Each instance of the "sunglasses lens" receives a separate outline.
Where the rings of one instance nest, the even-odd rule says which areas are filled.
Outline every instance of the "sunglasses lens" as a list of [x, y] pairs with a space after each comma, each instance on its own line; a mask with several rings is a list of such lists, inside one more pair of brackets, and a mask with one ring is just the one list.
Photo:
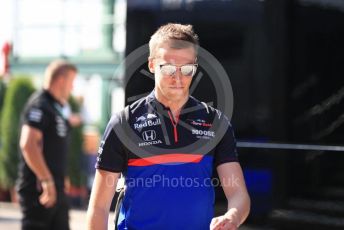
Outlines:
[[196, 67], [193, 65], [183, 65], [185, 66], [181, 66], [181, 71], [182, 75], [187, 76], [193, 76], [196, 71]]
[[170, 65], [164, 65], [162, 66], [161, 67], [161, 73], [164, 75], [169, 76], [173, 76], [176, 72], [176, 66]]

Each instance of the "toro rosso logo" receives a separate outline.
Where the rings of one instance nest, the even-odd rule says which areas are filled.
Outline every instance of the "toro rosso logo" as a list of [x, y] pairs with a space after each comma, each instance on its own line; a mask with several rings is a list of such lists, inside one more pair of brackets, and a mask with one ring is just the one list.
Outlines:
[[199, 119], [195, 119], [197, 120], [190, 120], [192, 125], [204, 127], [212, 127], [212, 124], [211, 123], [207, 123], [205, 120]]

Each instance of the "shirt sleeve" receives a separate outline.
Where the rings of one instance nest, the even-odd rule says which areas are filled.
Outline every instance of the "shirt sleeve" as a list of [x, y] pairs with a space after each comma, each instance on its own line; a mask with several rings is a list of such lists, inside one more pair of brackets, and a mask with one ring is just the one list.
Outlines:
[[42, 106], [33, 106], [29, 108], [28, 108], [24, 114], [23, 123], [30, 126], [40, 130], [40, 131], [44, 131], [47, 128], [49, 120], [49, 117], [46, 111], [44, 111]]
[[114, 115], [109, 122], [104, 133], [98, 152], [97, 162], [96, 163], [95, 168], [104, 170], [112, 172], [122, 172], [126, 169], [127, 163], [127, 157], [125, 149], [122, 143], [116, 133], [114, 129], [121, 125], [120, 123], [120, 119], [119, 115]]
[[219, 166], [221, 164], [229, 162], [238, 162], [238, 155], [236, 145], [236, 140], [235, 138], [233, 129], [227, 117], [223, 114], [222, 114], [220, 119], [224, 119], [220, 123], [224, 122], [224, 123], [227, 127], [227, 128], [224, 135], [218, 144], [215, 149], [215, 167]]

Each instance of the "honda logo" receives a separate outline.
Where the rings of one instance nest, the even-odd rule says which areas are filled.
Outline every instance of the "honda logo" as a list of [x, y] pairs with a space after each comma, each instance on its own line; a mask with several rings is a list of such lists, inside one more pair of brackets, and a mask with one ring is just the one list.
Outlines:
[[143, 140], [146, 141], [152, 141], [156, 139], [156, 132], [153, 130], [147, 130], [149, 131], [144, 131], [142, 134]]

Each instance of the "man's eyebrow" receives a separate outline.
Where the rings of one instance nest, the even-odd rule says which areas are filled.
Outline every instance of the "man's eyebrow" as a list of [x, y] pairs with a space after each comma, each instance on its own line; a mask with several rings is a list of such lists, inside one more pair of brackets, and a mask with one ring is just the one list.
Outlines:
[[179, 65], [177, 65], [172, 63], [166, 62], [168, 63], [159, 63], [159, 65], [171, 65], [180, 67], [181, 66], [190, 65], [194, 65], [198, 63], [191, 62]]

